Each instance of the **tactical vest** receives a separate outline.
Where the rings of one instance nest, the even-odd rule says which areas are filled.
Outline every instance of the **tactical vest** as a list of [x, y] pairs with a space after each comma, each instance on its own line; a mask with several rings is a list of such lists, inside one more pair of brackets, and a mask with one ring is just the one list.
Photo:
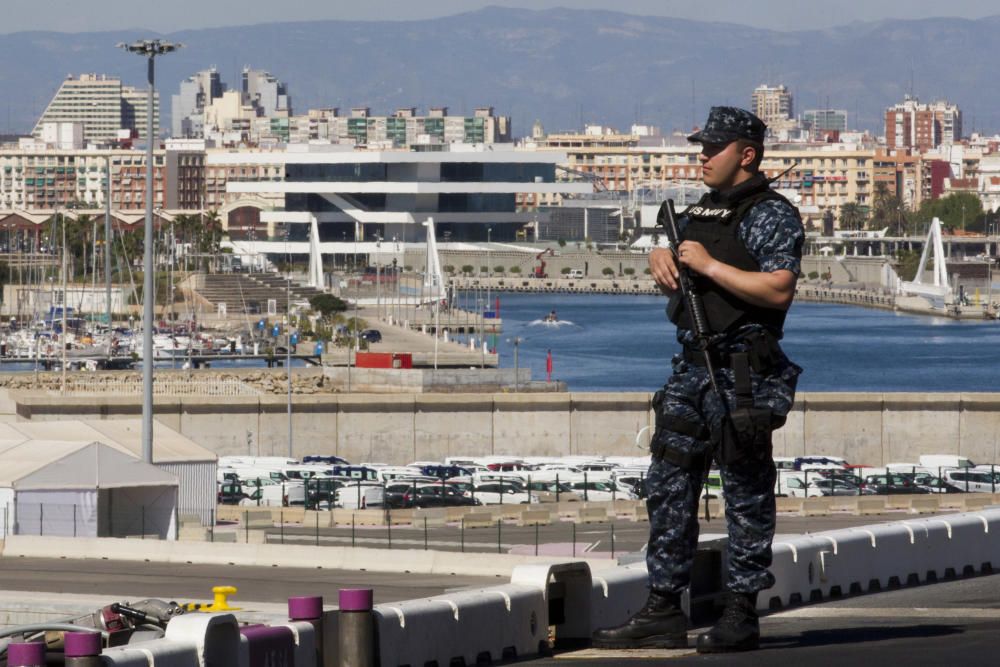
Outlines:
[[[713, 258], [745, 271], [760, 271], [759, 263], [750, 255], [739, 235], [740, 222], [753, 207], [764, 201], [777, 200], [788, 202], [786, 198], [771, 189], [768, 181], [761, 173], [724, 194], [713, 192], [707, 193], [684, 213], [689, 222], [681, 233], [682, 239], [700, 242]], [[776, 332], [781, 332], [786, 314], [785, 310], [766, 308], [749, 303], [723, 289], [706, 277], [692, 274], [695, 290], [701, 295], [711, 333], [723, 333], [748, 323], [758, 323]], [[668, 318], [680, 328], [692, 330], [694, 326], [684, 300], [678, 290], [670, 299], [667, 308]]]

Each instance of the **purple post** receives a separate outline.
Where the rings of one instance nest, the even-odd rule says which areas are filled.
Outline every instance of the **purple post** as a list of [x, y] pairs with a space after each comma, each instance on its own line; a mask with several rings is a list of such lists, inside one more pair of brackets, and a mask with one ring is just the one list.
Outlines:
[[371, 611], [373, 607], [373, 589], [341, 589], [339, 592], [339, 607], [340, 611]]
[[305, 596], [301, 597], [292, 597], [288, 599], [288, 613], [290, 621], [312, 621], [322, 618], [323, 612], [323, 600], [322, 596]]
[[64, 644], [65, 664], [69, 667], [101, 667], [100, 655], [102, 651], [102, 639], [99, 632], [67, 632], [64, 636]]
[[373, 589], [340, 589], [339, 597], [338, 652], [340, 663], [360, 667], [375, 667], [375, 624], [373, 611]]
[[40, 642], [31, 642], [29, 643], [11, 643], [8, 647], [8, 652], [7, 663], [8, 667], [45, 667], [46, 663], [45, 654], [45, 644]]
[[288, 598], [288, 610], [289, 620], [293, 622], [299, 621], [311, 623], [314, 629], [316, 650], [317, 651], [316, 664], [321, 665], [325, 664], [324, 655], [324, 636], [325, 632], [324, 625], [323, 602], [322, 596], [303, 596]]

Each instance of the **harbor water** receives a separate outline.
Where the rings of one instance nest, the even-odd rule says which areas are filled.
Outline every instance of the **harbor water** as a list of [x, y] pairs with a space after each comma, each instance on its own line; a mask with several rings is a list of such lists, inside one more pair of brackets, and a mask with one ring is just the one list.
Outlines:
[[[805, 369], [799, 383], [799, 390], [841, 392], [992, 392], [1000, 390], [1000, 321], [964, 321], [831, 304], [795, 303], [788, 316], [783, 347], [790, 358]], [[546, 354], [551, 349], [554, 379], [566, 382], [570, 391], [652, 391], [661, 387], [670, 371], [670, 357], [679, 351], [673, 328], [664, 315], [665, 298], [653, 296], [538, 294], [501, 294], [500, 298], [503, 333], [495, 338], [501, 367], [514, 367], [515, 339], [519, 367], [529, 367], [535, 380], [546, 378]], [[543, 320], [554, 309], [560, 322], [554, 324]]]

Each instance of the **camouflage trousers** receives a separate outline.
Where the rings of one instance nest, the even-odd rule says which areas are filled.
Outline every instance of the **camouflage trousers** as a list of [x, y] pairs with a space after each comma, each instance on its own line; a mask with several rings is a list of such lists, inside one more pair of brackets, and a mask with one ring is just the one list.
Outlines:
[[[657, 448], [664, 447], [675, 453], [686, 454], [702, 451], [718, 437], [726, 413], [720, 400], [711, 387], [705, 368], [689, 364], [678, 356], [673, 359], [673, 373], [664, 388], [664, 397], [658, 409], [669, 423], [700, 426], [703, 431], [694, 435], [695, 428], [685, 427], [682, 434], [671, 428], [658, 427], [652, 440], [653, 459], [646, 479], [650, 533], [646, 558], [651, 589], [679, 593], [688, 586], [699, 533], [699, 501], [705, 472], [703, 466], [687, 469], [656, 456]], [[771, 587], [775, 577], [768, 571], [772, 558], [771, 546], [775, 528], [775, 469], [769, 446], [768, 451], [744, 457], [732, 464], [720, 466], [728, 530], [727, 589], [734, 592], [751, 593]], [[768, 407], [775, 416], [783, 418], [792, 406], [797, 377], [801, 369], [789, 362], [773, 375], [761, 376], [752, 372], [751, 381], [755, 407]], [[730, 410], [734, 408], [733, 371], [728, 368], [716, 369], [716, 380]]]

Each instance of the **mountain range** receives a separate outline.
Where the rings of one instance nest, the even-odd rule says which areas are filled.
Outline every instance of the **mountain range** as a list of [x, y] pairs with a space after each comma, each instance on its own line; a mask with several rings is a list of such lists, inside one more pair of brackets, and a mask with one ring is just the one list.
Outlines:
[[852, 126], [880, 131], [884, 109], [911, 93], [925, 102], [944, 97], [964, 110], [965, 131], [1000, 131], [1000, 88], [996, 88], [992, 57], [1000, 52], [1000, 16], [972, 20], [948, 18], [857, 23], [824, 30], [781, 32], [731, 24], [569, 9], [532, 10], [492, 7], [433, 20], [368, 22], [350, 21], [295, 22], [183, 31], [164, 35], [142, 30], [81, 33], [20, 32], [0, 36], [0, 130], [29, 132], [65, 76], [91, 72], [120, 76], [126, 83], [145, 87], [145, 64], [114, 44], [148, 36], [185, 43], [181, 51], [157, 59], [157, 86], [163, 97], [163, 127], [169, 127], [169, 96], [177, 92], [180, 81], [199, 70], [216, 65], [228, 86], [236, 88], [243, 65], [266, 70], [288, 84], [296, 112], [315, 107], [369, 106], [375, 114], [389, 114], [398, 107], [448, 106], [453, 114], [469, 114], [478, 106], [493, 106], [498, 114], [512, 116], [515, 137], [529, 134], [536, 119], [550, 132], [580, 129], [584, 123], [598, 123], [624, 129], [637, 122], [683, 131], [703, 121], [709, 107], [716, 104], [749, 105], [751, 91], [760, 84], [786, 84], [794, 94], [796, 111], [812, 108], [846, 109]]

